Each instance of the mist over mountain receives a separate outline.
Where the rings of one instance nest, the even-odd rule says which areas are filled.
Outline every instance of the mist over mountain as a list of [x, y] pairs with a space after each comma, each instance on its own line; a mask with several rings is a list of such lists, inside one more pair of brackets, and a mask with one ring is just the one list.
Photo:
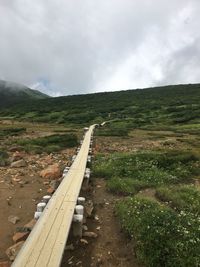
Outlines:
[[50, 97], [36, 90], [33, 90], [23, 85], [8, 81], [0, 80], [0, 108], [4, 107], [8, 107], [16, 104], [21, 103], [28, 101], [30, 101], [36, 99], [44, 99]]

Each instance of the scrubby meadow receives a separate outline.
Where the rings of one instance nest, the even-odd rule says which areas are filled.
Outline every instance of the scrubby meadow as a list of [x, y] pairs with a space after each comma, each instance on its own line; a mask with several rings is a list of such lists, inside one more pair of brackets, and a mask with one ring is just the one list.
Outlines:
[[121, 139], [122, 150], [120, 147], [120, 137], [115, 134], [116, 128], [114, 122], [97, 131], [99, 142], [108, 147], [99, 148], [99, 152], [96, 156], [95, 163], [93, 169], [96, 179], [106, 178], [107, 190], [116, 196], [115, 213], [120, 222], [122, 229], [128, 238], [132, 239], [134, 243], [134, 247], [137, 259], [146, 266], [155, 267], [168, 266], [172, 267], [183, 266], [200, 266], [200, 164], [200, 157], [199, 134], [198, 125], [176, 124], [165, 132], [165, 124], [161, 130], [155, 128], [136, 131], [130, 129], [125, 138], [123, 132]]
[[[40, 181], [35, 169], [40, 170], [56, 160], [63, 163], [69, 160], [70, 148], [76, 147], [82, 134], [82, 128], [92, 124], [105, 122], [104, 126], [98, 128], [95, 132], [94, 152], [95, 158], [92, 166], [94, 189], [87, 193], [87, 197], [93, 194], [95, 210], [103, 217], [100, 225], [95, 226], [100, 232], [98, 240], [82, 250], [91, 260], [101, 248], [105, 247], [106, 251], [102, 251], [104, 266], [112, 260], [114, 266], [124, 260], [126, 266], [132, 266], [134, 261], [134, 266], [157, 267], [200, 267], [200, 85], [183, 85], [105, 93], [52, 98], [47, 98], [40, 100], [33, 100], [15, 104], [11, 107], [5, 105], [0, 110], [1, 121], [0, 128], [1, 147], [0, 152], [0, 162], [2, 175], [8, 167], [7, 177], [4, 181], [8, 189], [13, 188], [27, 176], [26, 167], [22, 167], [20, 177], [16, 180], [17, 172], [10, 168], [14, 157], [12, 148], [19, 150], [22, 158], [28, 159], [29, 171], [35, 178], [34, 183]], [[114, 231], [111, 227], [118, 221], [123, 234], [130, 243], [121, 256], [122, 239], [120, 232]], [[19, 185], [18, 192], [30, 187], [45, 190], [44, 183], [34, 186]], [[108, 233], [103, 236], [104, 231], [109, 231], [113, 234], [117, 240], [115, 244], [109, 241], [111, 237]], [[118, 256], [112, 257], [112, 252], [118, 251]], [[107, 224], [104, 216], [109, 216]], [[106, 185], [106, 192], [104, 188], [104, 181]], [[95, 205], [95, 198], [99, 201]], [[28, 183], [33, 179], [29, 178]]]

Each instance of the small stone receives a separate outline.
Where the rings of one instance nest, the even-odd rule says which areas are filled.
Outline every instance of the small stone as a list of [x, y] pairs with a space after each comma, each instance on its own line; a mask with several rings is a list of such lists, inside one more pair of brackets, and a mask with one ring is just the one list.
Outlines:
[[27, 164], [25, 160], [23, 159], [16, 161], [11, 163], [11, 167], [16, 168], [25, 167]]
[[95, 228], [97, 229], [95, 230], [99, 230], [98, 231], [102, 228], [99, 226]]
[[12, 146], [7, 150], [11, 152], [16, 152], [24, 150], [23, 149], [23, 147], [19, 146]]
[[21, 159], [23, 159], [23, 154], [18, 151], [16, 151], [11, 158], [11, 162], [17, 161]]
[[19, 220], [20, 222], [20, 218], [16, 216], [12, 215], [11, 214], [8, 218], [8, 221], [14, 224], [16, 224]]
[[72, 244], [68, 245], [65, 247], [65, 250], [69, 251], [73, 251], [74, 249], [74, 245]]
[[30, 232], [19, 232], [15, 233], [15, 235], [13, 236], [13, 240], [16, 244], [17, 243], [21, 241], [25, 241], [27, 238]]
[[19, 178], [15, 177], [11, 179], [15, 182], [20, 182], [22, 180]]
[[32, 230], [37, 221], [38, 220], [33, 219], [32, 220], [28, 222], [28, 223], [23, 226]]
[[89, 242], [85, 239], [81, 238], [80, 241], [82, 243], [85, 245], [89, 244], [87, 243]]
[[50, 188], [47, 189], [47, 193], [50, 194], [52, 194], [56, 191], [54, 189], [50, 187]]
[[82, 225], [82, 229], [85, 231], [89, 230], [88, 229], [87, 225]]
[[52, 180], [50, 183], [50, 187], [54, 189], [55, 191], [57, 189], [60, 183], [58, 180]]
[[14, 245], [10, 247], [6, 250], [6, 254], [11, 261], [15, 261], [14, 260], [16, 257], [21, 248], [24, 243], [24, 241], [21, 241], [19, 242]]
[[20, 181], [19, 183], [20, 185], [24, 185], [29, 183], [29, 181]]
[[98, 235], [96, 233], [92, 232], [84, 232], [83, 235], [85, 237], [96, 238]]
[[98, 215], [95, 215], [94, 219], [97, 221], [99, 221], [99, 219]]
[[92, 216], [93, 208], [94, 210], [93, 202], [90, 200], [85, 203], [85, 207], [86, 217], [91, 217]]

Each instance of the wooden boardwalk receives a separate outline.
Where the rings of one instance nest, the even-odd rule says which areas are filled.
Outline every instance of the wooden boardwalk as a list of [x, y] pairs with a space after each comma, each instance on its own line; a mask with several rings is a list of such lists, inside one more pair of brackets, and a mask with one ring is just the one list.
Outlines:
[[61, 263], [63, 254], [72, 222], [74, 211], [80, 191], [84, 176], [90, 144], [91, 136], [93, 132], [95, 125], [92, 125], [86, 133], [83, 143], [79, 152], [69, 171], [52, 197], [46, 207], [42, 215], [27, 239], [14, 262], [13, 261], [12, 267], [58, 267]]

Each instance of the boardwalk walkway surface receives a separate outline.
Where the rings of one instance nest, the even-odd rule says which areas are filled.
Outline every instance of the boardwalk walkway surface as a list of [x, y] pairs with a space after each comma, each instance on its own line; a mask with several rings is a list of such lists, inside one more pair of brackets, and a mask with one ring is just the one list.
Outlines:
[[83, 180], [85, 171], [90, 144], [91, 136], [93, 132], [95, 125], [92, 125], [86, 133], [83, 143], [79, 152], [69, 171], [54, 194], [53, 195], [45, 209], [42, 215], [29, 236], [12, 265], [12, 267], [56, 267], [60, 266], [63, 254], [67, 240], [75, 208]]

